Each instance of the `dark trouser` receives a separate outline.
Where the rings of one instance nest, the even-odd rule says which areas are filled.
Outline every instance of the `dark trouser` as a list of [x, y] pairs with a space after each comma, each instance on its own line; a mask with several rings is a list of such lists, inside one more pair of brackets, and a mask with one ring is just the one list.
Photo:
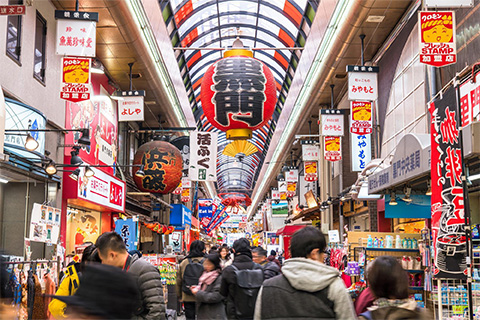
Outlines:
[[186, 319], [189, 320], [195, 320], [196, 316], [196, 303], [194, 302], [184, 302], [185, 314]]

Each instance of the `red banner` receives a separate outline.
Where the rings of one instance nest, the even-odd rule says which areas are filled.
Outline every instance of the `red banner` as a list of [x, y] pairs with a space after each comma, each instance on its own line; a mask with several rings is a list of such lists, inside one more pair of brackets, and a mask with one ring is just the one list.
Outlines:
[[317, 181], [318, 177], [317, 170], [317, 161], [304, 161], [305, 181]]
[[328, 136], [324, 137], [324, 156], [325, 160], [332, 161], [337, 161], [342, 159], [341, 152], [341, 137], [333, 136]]
[[351, 121], [350, 132], [356, 134], [363, 135], [372, 133], [372, 102], [362, 101], [351, 101]]
[[432, 221], [432, 233], [434, 252], [434, 275], [438, 278], [464, 278], [467, 269], [466, 258], [467, 254], [465, 230], [464, 203], [462, 180], [462, 158], [459, 138], [459, 126], [457, 119], [456, 90], [452, 87], [443, 94], [443, 98], [435, 101], [429, 105], [431, 116], [431, 182], [432, 194], [431, 199]]

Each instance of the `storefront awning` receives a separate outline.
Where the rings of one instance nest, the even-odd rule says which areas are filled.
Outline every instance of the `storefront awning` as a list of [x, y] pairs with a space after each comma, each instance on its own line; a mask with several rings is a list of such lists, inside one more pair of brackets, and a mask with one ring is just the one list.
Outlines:
[[279, 235], [288, 236], [292, 235], [297, 231], [305, 227], [307, 225], [287, 225], [277, 230], [276, 234]]

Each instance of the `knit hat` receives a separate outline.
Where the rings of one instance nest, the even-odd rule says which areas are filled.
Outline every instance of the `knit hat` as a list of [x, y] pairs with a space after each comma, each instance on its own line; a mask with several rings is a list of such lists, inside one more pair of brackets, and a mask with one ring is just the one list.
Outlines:
[[250, 242], [245, 238], [240, 238], [234, 242], [233, 247], [235, 254], [244, 253], [251, 253], [251, 251]]

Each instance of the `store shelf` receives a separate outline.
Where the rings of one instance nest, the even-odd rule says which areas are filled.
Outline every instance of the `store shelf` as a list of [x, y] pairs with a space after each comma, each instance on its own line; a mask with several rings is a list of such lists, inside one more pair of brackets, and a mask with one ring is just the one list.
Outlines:
[[419, 252], [419, 249], [412, 249], [394, 248], [373, 248], [363, 247], [367, 250], [365, 251], [380, 251], [397, 252]]
[[424, 272], [424, 270], [407, 270], [409, 269], [405, 270], [409, 273], [414, 273], [423, 274]]
[[416, 290], [414, 291], [419, 290], [424, 290], [424, 287], [422, 286], [412, 286], [408, 287], [412, 290]]

